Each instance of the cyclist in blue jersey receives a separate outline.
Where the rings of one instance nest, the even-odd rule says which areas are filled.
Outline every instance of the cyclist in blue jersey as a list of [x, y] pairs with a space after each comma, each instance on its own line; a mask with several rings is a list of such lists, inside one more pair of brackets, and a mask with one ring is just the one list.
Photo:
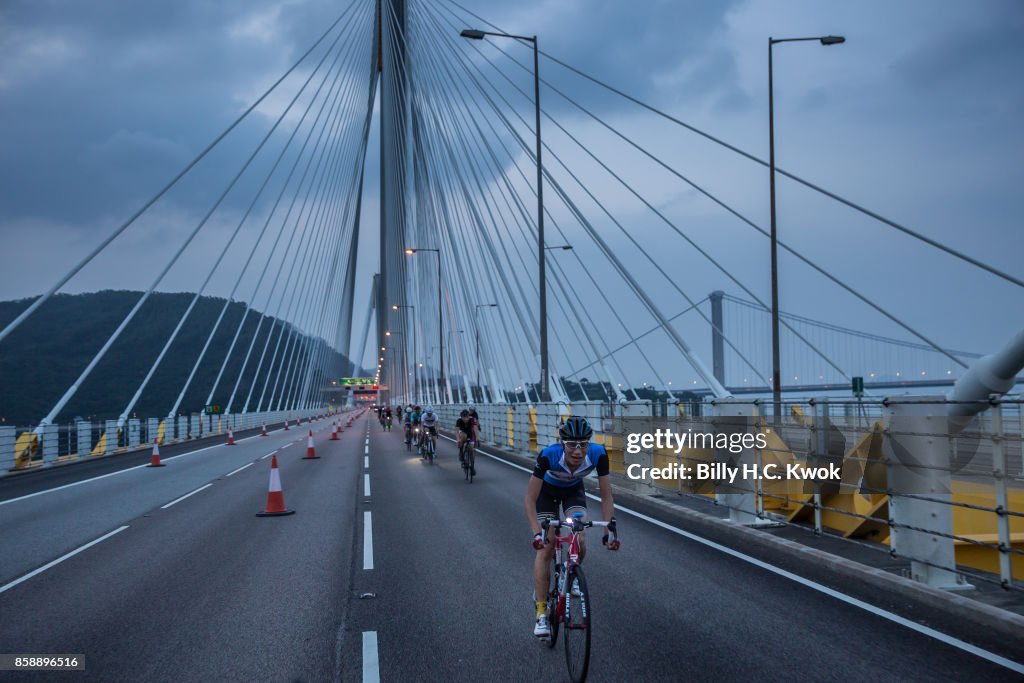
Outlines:
[[[533, 533], [533, 546], [536, 551], [534, 566], [536, 617], [534, 635], [540, 638], [550, 638], [551, 632], [547, 611], [546, 597], [548, 592], [549, 574], [554, 548], [552, 543], [557, 531], [549, 528], [546, 542], [542, 532], [542, 520], [565, 519], [579, 512], [586, 514], [586, 495], [582, 479], [592, 472], [596, 472], [601, 496], [602, 516], [609, 522], [602, 541], [610, 550], [618, 550], [619, 546], [609, 472], [609, 460], [604, 446], [590, 442], [593, 431], [585, 418], [571, 415], [559, 428], [560, 442], [544, 448], [538, 456], [527, 490], [524, 502], [526, 515]], [[580, 563], [586, 555], [586, 541], [581, 534]], [[559, 518], [559, 507], [563, 513]]]

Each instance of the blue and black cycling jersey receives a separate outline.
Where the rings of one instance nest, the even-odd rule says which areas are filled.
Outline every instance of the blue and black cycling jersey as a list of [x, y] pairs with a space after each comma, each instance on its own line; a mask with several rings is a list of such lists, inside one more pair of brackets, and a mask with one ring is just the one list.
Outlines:
[[532, 475], [549, 484], [561, 487], [570, 487], [578, 485], [591, 472], [596, 470], [598, 476], [605, 476], [609, 474], [609, 460], [605, 447], [599, 444], [591, 443], [579, 468], [572, 473], [565, 462], [565, 455], [563, 445], [558, 442], [545, 448], [538, 456]]

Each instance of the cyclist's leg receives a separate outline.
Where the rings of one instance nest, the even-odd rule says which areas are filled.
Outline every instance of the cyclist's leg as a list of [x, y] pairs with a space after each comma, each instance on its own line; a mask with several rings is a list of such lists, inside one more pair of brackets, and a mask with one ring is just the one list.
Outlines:
[[[554, 552], [556, 531], [550, 528], [547, 533], [549, 542], [543, 550], [535, 551], [534, 572], [534, 587], [536, 599], [537, 616], [546, 611], [546, 605], [550, 576], [550, 569]], [[550, 496], [545, 490], [548, 485], [544, 484], [536, 502], [536, 513], [538, 522], [542, 524], [545, 519], [549, 520], [558, 519], [559, 502]]]

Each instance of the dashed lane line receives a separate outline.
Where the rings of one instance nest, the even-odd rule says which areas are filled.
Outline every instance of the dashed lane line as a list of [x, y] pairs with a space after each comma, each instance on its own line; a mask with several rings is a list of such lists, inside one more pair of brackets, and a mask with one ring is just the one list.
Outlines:
[[237, 473], [253, 465], [255, 462], [250, 462], [234, 470], [226, 475], [224, 476], [228, 477], [232, 476]]
[[371, 511], [364, 511], [364, 529], [363, 560], [364, 570], [371, 570], [374, 568], [373, 557], [372, 522]]
[[363, 672], [362, 679], [364, 683], [379, 683], [380, 680], [379, 667], [378, 640], [376, 631], [362, 632], [362, 650]]
[[166, 509], [178, 503], [203, 490], [212, 486], [212, 482], [196, 489], [191, 492], [180, 497], [160, 507], [160, 509]]
[[83, 551], [107, 539], [124, 530], [130, 528], [127, 524], [92, 541], [87, 543], [72, 551], [23, 576], [0, 587], [0, 594], [37, 575], [49, 569]]

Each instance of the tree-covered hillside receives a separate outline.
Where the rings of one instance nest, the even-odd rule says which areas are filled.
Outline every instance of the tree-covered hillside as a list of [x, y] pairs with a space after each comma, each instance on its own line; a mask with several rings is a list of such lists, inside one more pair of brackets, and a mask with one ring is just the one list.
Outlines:
[[[0, 344], [0, 421], [21, 426], [35, 424], [50, 411], [141, 297], [142, 292], [108, 291], [75, 295], [55, 295]], [[114, 419], [125, 409], [195, 294], [184, 293], [169, 294], [155, 293], [149, 298], [55, 421], [65, 423], [77, 415], [95, 420]], [[200, 299], [132, 411], [139, 417], [161, 417], [167, 415], [182, 389], [226, 300], [205, 296]], [[243, 303], [230, 304], [206, 354], [177, 412], [185, 415], [203, 408], [244, 312]], [[283, 328], [280, 322], [268, 316], [261, 325], [250, 361], [238, 385], [232, 410], [240, 410], [253, 383], [255, 370], [269, 333], [271, 341], [249, 405], [252, 411], [264, 388], [273, 351]], [[260, 318], [259, 311], [250, 311], [211, 402], [227, 406]], [[0, 302], [0, 329], [30, 305], [33, 299]], [[331, 349], [327, 366], [332, 375], [352, 375], [350, 360]], [[266, 396], [269, 401], [280, 362], [280, 352]], [[285, 342], [292, 327], [284, 326]]]

